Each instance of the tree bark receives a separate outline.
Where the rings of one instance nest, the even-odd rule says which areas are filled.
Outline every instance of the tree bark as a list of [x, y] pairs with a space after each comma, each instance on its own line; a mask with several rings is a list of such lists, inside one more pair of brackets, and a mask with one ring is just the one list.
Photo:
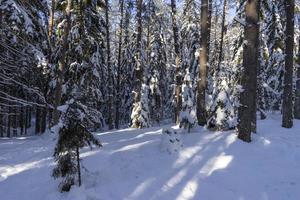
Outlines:
[[51, 39], [53, 31], [54, 22], [54, 18], [55, 4], [55, 0], [52, 0], [51, 3], [50, 17], [49, 20], [49, 30], [48, 34], [50, 39]]
[[282, 127], [289, 128], [293, 127], [293, 99], [292, 101], [293, 93], [293, 59], [294, 37], [294, 0], [285, 0], [285, 7], [287, 20], [285, 33], [286, 37], [285, 42], [286, 46], [285, 53], [285, 61], [284, 82], [283, 101], [282, 110], [283, 115], [282, 120]]
[[199, 67], [199, 78], [197, 84], [197, 114], [198, 124], [202, 126], [206, 125], [206, 114], [207, 116], [206, 109], [206, 104], [205, 97], [206, 99], [207, 78], [207, 74], [208, 52], [208, 36], [209, 32], [208, 23], [208, 0], [201, 0], [201, 28], [200, 49], [200, 55], [199, 60], [200, 58]]
[[[299, 47], [298, 53], [296, 74], [296, 79], [297, 77], [296, 83], [295, 98], [294, 115], [295, 119], [300, 119], [300, 49]], [[300, 44], [300, 38], [299, 40], [299, 46]]]
[[241, 85], [243, 89], [240, 95], [240, 105], [238, 109], [238, 118], [239, 122], [238, 125], [238, 138], [246, 142], [251, 142], [251, 133], [253, 114], [256, 110], [254, 107], [253, 102], [256, 102], [257, 70], [259, 62], [258, 63], [259, 51], [259, 8], [260, 0], [247, 0], [246, 7], [246, 20], [245, 31], [244, 35], [245, 39], [243, 54], [243, 70], [241, 80]]
[[219, 53], [219, 57], [217, 67], [217, 73], [220, 69], [220, 67], [222, 60], [223, 62], [223, 46], [224, 40], [225, 28], [226, 12], [227, 0], [224, 0], [223, 5], [223, 11], [222, 18], [221, 31], [220, 44]]
[[112, 91], [113, 93], [112, 79], [111, 60], [110, 41], [110, 34], [109, 27], [110, 29], [109, 22], [109, 1], [107, 0], [105, 0], [105, 4], [106, 8], [105, 10], [106, 30], [106, 46], [107, 60], [108, 78], [108, 121], [109, 129], [113, 129], [113, 117], [112, 113], [113, 100], [113, 96]]
[[120, 0], [120, 14], [121, 16], [119, 29], [120, 29], [119, 37], [118, 56], [117, 76], [116, 91], [117, 95], [116, 104], [115, 103], [116, 108], [115, 125], [118, 130], [119, 126], [119, 115], [120, 115], [119, 111], [120, 101], [121, 103], [120, 94], [120, 81], [121, 73], [122, 57], [122, 49], [123, 45], [122, 41], [123, 37], [123, 26], [124, 8], [124, 0]]
[[77, 166], [78, 180], [78, 185], [80, 188], [81, 184], [81, 174], [80, 159], [79, 149], [77, 146], [76, 151]]
[[209, 63], [210, 60], [210, 48], [211, 32], [211, 26], [212, 20], [213, 4], [213, 0], [209, 0], [208, 15], [208, 40], [207, 38], [208, 44], [208, 50], [207, 48], [208, 53], [208, 57], [207, 59]]

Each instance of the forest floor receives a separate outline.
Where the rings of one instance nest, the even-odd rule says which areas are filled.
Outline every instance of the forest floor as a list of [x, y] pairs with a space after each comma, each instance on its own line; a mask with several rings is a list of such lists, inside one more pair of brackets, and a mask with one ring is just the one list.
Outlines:
[[99, 133], [95, 133], [102, 143], [104, 147], [91, 150], [87, 148], [83, 149], [82, 156], [84, 168], [83, 173], [83, 187], [73, 187], [69, 193], [59, 193], [58, 188], [59, 180], [55, 180], [50, 176], [54, 165], [52, 156], [55, 144], [55, 136], [51, 133], [37, 136], [9, 139], [0, 139], [0, 200], [119, 200], [124, 199], [133, 200], [137, 199], [142, 200], [154, 199], [159, 200], [191, 199], [201, 200], [300, 200], [300, 121], [295, 120], [293, 129], [284, 129], [280, 127], [281, 119], [279, 115], [272, 115], [266, 120], [258, 122], [258, 133], [254, 135], [252, 143], [244, 143], [237, 139], [234, 131], [220, 132], [212, 132], [202, 128], [196, 128], [190, 133], [180, 130], [181, 138], [183, 145], [182, 149], [177, 153], [170, 154], [165, 151], [161, 151], [160, 145], [162, 128], [171, 127], [171, 125], [140, 130], [132, 129], [125, 129]]

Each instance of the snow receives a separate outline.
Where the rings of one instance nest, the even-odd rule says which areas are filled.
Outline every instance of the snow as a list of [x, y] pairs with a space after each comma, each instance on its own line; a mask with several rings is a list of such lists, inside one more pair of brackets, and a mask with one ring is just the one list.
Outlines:
[[[103, 148], [92, 150], [85, 148], [81, 153], [84, 167], [83, 174], [83, 185], [79, 188], [75, 185], [69, 193], [59, 193], [57, 186], [60, 180], [55, 180], [50, 176], [54, 165], [52, 156], [56, 139], [54, 135], [49, 133], [44, 135], [9, 139], [5, 138], [0, 138], [0, 193], [3, 200], [94, 200], [144, 199], [183, 200], [199, 199], [212, 200], [218, 199], [231, 200], [298, 200], [300, 196], [300, 121], [294, 121], [295, 127], [291, 129], [280, 128], [281, 119], [279, 115], [269, 114], [267, 120], [258, 121], [258, 134], [253, 135], [253, 142], [248, 144], [238, 140], [234, 131], [222, 132], [212, 132], [196, 126], [189, 135], [186, 130], [180, 129], [176, 126], [168, 125], [139, 130], [130, 128], [108, 132], [95, 133], [102, 142]], [[178, 133], [183, 146], [178, 152], [171, 154], [160, 149], [161, 145], [162, 129], [169, 129], [174, 128]]]

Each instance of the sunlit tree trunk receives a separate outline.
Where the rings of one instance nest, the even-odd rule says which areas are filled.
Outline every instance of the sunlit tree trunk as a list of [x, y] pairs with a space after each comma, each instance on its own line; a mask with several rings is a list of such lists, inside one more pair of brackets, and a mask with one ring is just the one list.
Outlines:
[[257, 70], [259, 63], [258, 59], [259, 55], [259, 8], [260, 0], [247, 0], [246, 7], [246, 23], [244, 29], [245, 38], [243, 54], [243, 70], [241, 80], [241, 85], [243, 90], [240, 95], [240, 105], [238, 111], [238, 138], [246, 142], [251, 142], [251, 133], [253, 114], [256, 110], [256, 105], [254, 108], [253, 102], [257, 101], [256, 100], [256, 94]]
[[200, 47], [200, 55], [199, 60], [200, 58], [199, 67], [199, 75], [197, 87], [197, 114], [198, 124], [202, 126], [206, 124], [206, 100], [205, 102], [207, 83], [207, 76], [208, 54], [208, 44], [209, 46], [208, 37], [209, 33], [208, 18], [209, 9], [208, 8], [208, 0], [201, 0], [201, 26]]

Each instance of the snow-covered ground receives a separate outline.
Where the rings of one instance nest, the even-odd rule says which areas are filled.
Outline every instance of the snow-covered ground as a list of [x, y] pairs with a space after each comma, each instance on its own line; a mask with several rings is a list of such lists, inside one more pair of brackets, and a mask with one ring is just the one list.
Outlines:
[[96, 133], [103, 144], [103, 148], [91, 150], [86, 148], [82, 152], [83, 164], [86, 169], [83, 173], [83, 187], [73, 187], [69, 193], [59, 193], [57, 187], [60, 180], [55, 180], [50, 176], [54, 164], [52, 157], [55, 141], [54, 135], [49, 134], [13, 139], [0, 139], [0, 200], [108, 200], [135, 199], [146, 200], [150, 199], [165, 200], [185, 199], [210, 200], [300, 200], [300, 121], [295, 121], [293, 129], [284, 129], [280, 127], [280, 116], [273, 115], [267, 120], [258, 122], [258, 134], [253, 137], [253, 142], [249, 144], [237, 140], [234, 131], [224, 132], [211, 132], [201, 128], [194, 129], [191, 134], [180, 130], [183, 147], [178, 153], [170, 154], [160, 148], [162, 127], [156, 127], [142, 130], [126, 129], [109, 132]]

